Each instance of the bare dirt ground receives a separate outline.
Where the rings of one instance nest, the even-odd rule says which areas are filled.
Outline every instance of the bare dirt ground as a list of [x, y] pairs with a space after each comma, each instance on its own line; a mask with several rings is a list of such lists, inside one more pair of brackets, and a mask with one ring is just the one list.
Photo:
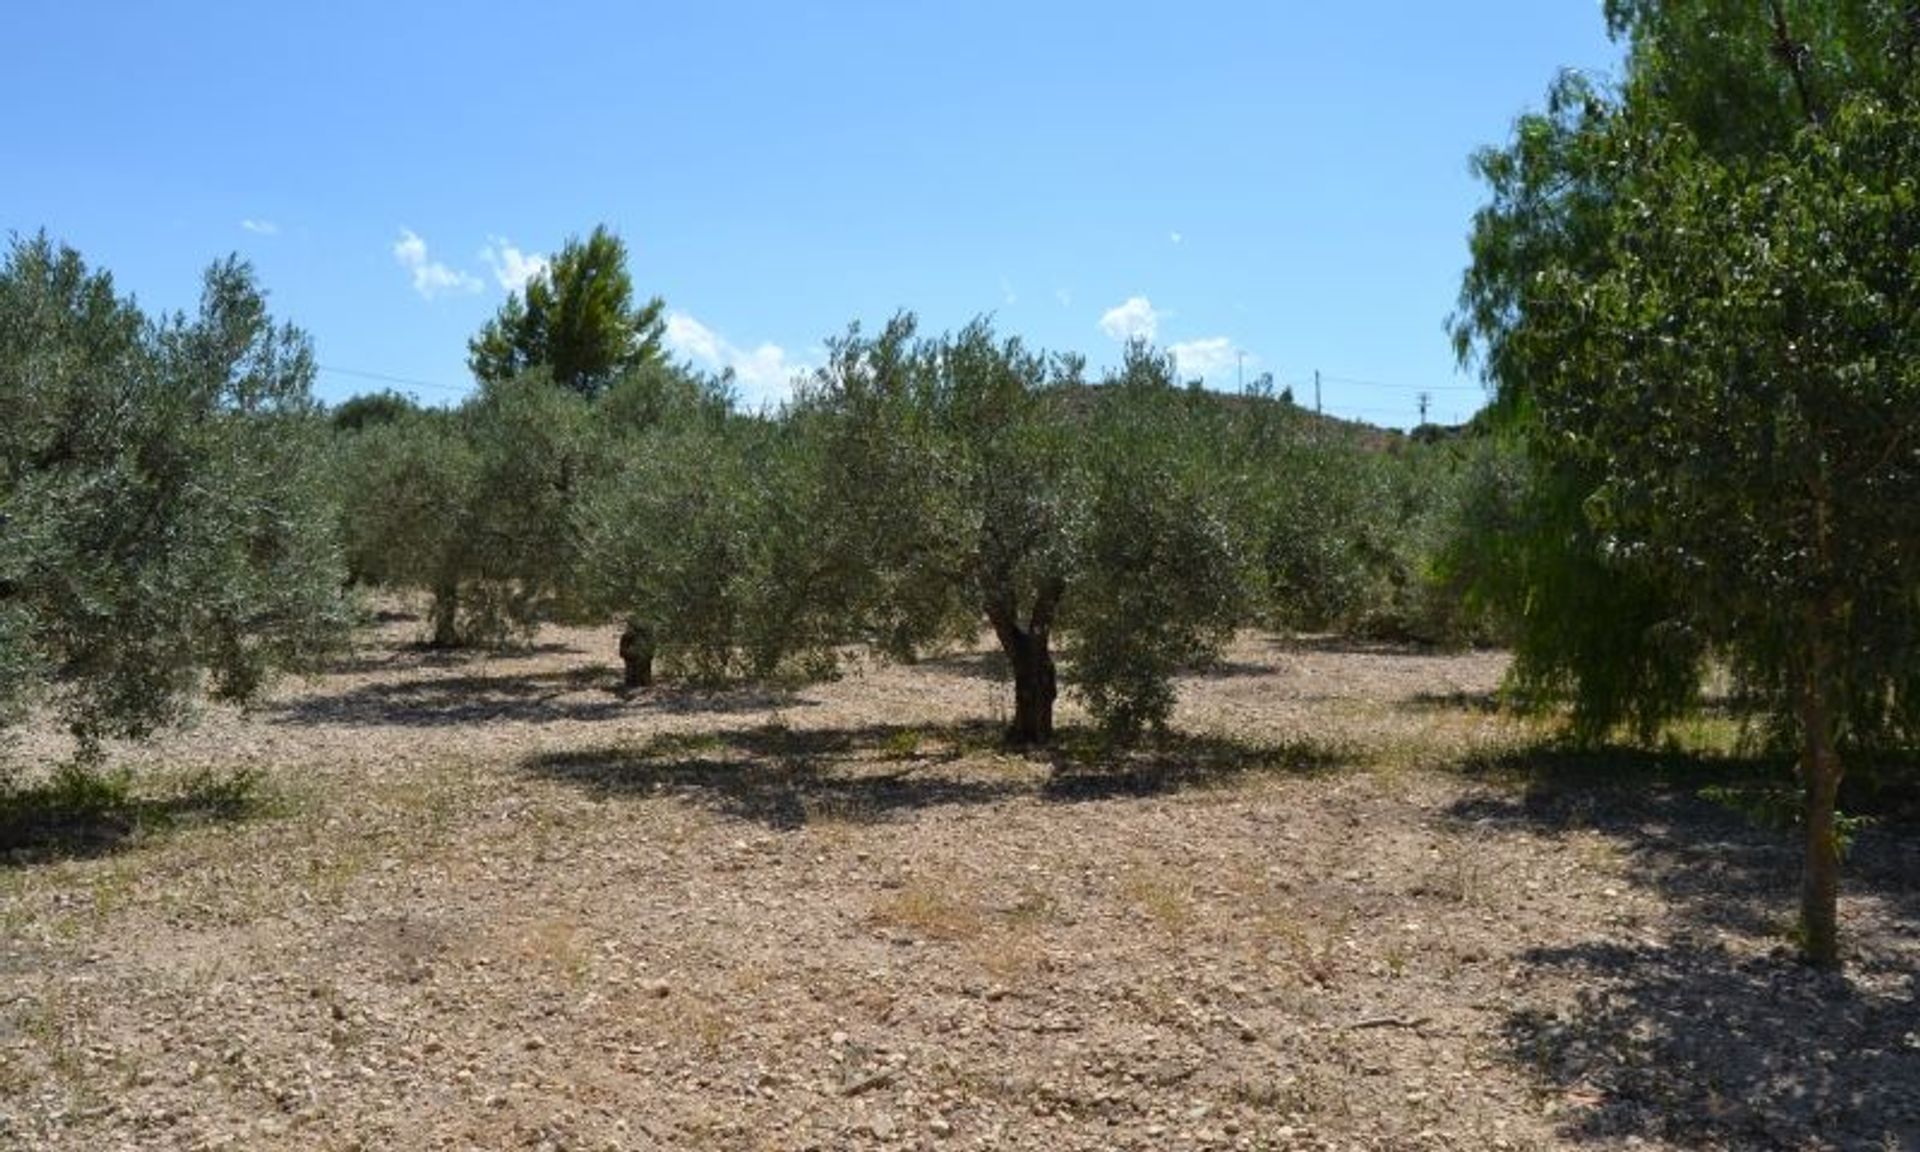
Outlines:
[[[1504, 661], [1247, 636], [1221, 669], [1185, 683], [1177, 738], [1116, 763], [1073, 731], [1055, 757], [1007, 755], [994, 740], [1008, 693], [979, 655], [869, 670], [805, 690], [614, 694], [611, 633], [548, 631], [531, 652], [463, 658], [408, 649], [418, 625], [393, 622], [334, 672], [128, 756], [151, 796], [152, 824], [92, 830], [79, 852], [18, 845], [0, 865], [0, 1147], [35, 1149], [1547, 1148], [1920, 1148], [1920, 904], [1914, 836], [1868, 831], [1849, 860], [1843, 913], [1852, 955], [1844, 977], [1802, 969], [1785, 943], [1797, 868], [1789, 842], [1705, 802], [1679, 757], [1566, 757], [1487, 703]], [[253, 798], [223, 809], [215, 782], [242, 768], [258, 775]]]

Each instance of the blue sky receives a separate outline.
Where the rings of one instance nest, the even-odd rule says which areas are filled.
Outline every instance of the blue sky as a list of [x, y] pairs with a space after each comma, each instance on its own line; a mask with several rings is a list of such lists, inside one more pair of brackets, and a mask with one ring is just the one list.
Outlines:
[[1149, 335], [1217, 387], [1268, 370], [1307, 400], [1318, 368], [1327, 411], [1406, 426], [1426, 389], [1437, 420], [1462, 419], [1482, 402], [1477, 380], [1457, 372], [1443, 325], [1458, 286], [1469, 218], [1482, 196], [1466, 165], [1473, 148], [1500, 141], [1563, 65], [1605, 71], [1615, 59], [1595, 0], [1484, 0], [1478, 3], [1021, 3], [393, 4], [25, 3], [9, 7], [9, 59], [0, 80], [0, 230], [49, 230], [153, 309], [191, 306], [204, 265], [233, 250], [254, 262], [277, 313], [313, 334], [328, 401], [386, 385], [346, 371], [393, 376], [426, 402], [452, 401], [470, 387], [464, 344], [515, 282], [567, 237], [607, 222], [627, 240], [638, 290], [667, 299], [677, 353], [706, 367], [734, 366], [749, 401], [777, 396], [852, 319], [874, 326], [904, 307], [938, 331], [991, 311], [1002, 331], [1110, 365], [1125, 334]]

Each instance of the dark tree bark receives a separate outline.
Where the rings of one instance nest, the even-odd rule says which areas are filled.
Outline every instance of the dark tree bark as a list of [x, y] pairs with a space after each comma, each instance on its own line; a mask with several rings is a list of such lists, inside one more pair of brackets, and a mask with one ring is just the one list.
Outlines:
[[1801, 927], [1806, 958], [1813, 965], [1836, 968], [1840, 963], [1837, 913], [1840, 861], [1836, 822], [1837, 791], [1844, 771], [1833, 740], [1833, 718], [1824, 685], [1812, 676], [1801, 689], [1797, 711], [1802, 730], [1800, 770], [1805, 806], [1805, 854], [1801, 909]]
[[1015, 713], [1007, 734], [1008, 743], [1019, 746], [1041, 746], [1052, 742], [1054, 705], [1057, 695], [1057, 672], [1050, 652], [1048, 635], [1043, 632], [1017, 631], [1011, 643], [1003, 638], [1002, 642], [1013, 668], [1015, 695]]
[[458, 594], [457, 585], [446, 583], [434, 586], [431, 611], [432, 629], [430, 645], [435, 648], [454, 648], [459, 646], [458, 621]]
[[650, 631], [635, 621], [629, 620], [622, 633], [619, 642], [619, 653], [623, 666], [623, 683], [627, 689], [650, 687], [653, 682], [653, 664], [655, 653], [655, 645]]
[[1804, 113], [1811, 124], [1818, 126], [1825, 121], [1824, 111], [1816, 101], [1808, 73], [1813, 54], [1807, 45], [1795, 40], [1791, 35], [1780, 0], [1770, 0], [1769, 6], [1773, 21], [1775, 38], [1773, 49], [1775, 57], [1788, 69]]
[[1042, 586], [1026, 625], [1020, 624], [1010, 591], [988, 607], [987, 615], [1013, 671], [1015, 694], [1015, 713], [1006, 735], [1009, 744], [1022, 747], [1044, 746], [1052, 741], [1054, 728], [1054, 706], [1058, 691], [1056, 666], [1050, 650], [1050, 626], [1064, 586], [1058, 579]]

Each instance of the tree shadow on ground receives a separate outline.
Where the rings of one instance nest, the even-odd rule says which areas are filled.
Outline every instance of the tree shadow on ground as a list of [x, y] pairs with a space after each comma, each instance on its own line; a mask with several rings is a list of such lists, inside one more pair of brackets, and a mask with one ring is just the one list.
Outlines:
[[1047, 756], [1052, 768], [1041, 793], [1049, 800], [1068, 802], [1150, 796], [1222, 785], [1241, 779], [1264, 775], [1309, 776], [1323, 774], [1356, 761], [1354, 753], [1310, 741], [1252, 742], [1219, 735], [1172, 731], [1154, 736], [1133, 747], [1115, 747], [1092, 729], [1068, 729], [1061, 732]]
[[792, 688], [760, 683], [712, 684], [669, 683], [621, 694], [641, 708], [676, 715], [729, 715], [803, 709], [817, 707], [817, 702], [802, 695]]
[[346, 725], [376, 727], [429, 728], [495, 723], [606, 720], [629, 710], [627, 703], [606, 687], [611, 676], [606, 668], [587, 667], [543, 674], [425, 676], [363, 685], [342, 692], [318, 693], [262, 708], [276, 725]]
[[958, 678], [972, 679], [1011, 685], [1011, 671], [1006, 658], [998, 649], [984, 648], [976, 650], [944, 652], [922, 656], [913, 662], [914, 667]]
[[0, 792], [0, 867], [24, 867], [71, 859], [92, 859], [123, 851], [145, 836], [197, 825], [239, 822], [257, 815], [264, 807], [254, 775], [244, 772], [226, 775], [200, 773], [155, 796], [134, 795], [126, 778], [75, 773], [39, 785]]
[[1845, 975], [1813, 970], [1796, 960], [1789, 938], [1799, 882], [1799, 847], [1792, 831], [1764, 828], [1701, 792], [1774, 786], [1785, 771], [1780, 763], [1627, 750], [1577, 751], [1555, 747], [1511, 751], [1470, 761], [1464, 770], [1500, 787], [1455, 803], [1449, 815], [1479, 828], [1551, 836], [1598, 832], [1620, 847], [1630, 883], [1660, 892], [1671, 911], [1665, 922], [1608, 939], [1521, 953], [1525, 964], [1575, 978], [1582, 989], [1574, 1007], [1555, 1013], [1527, 1007], [1510, 1012], [1502, 1030], [1511, 1058], [1563, 1097], [1563, 1135], [1580, 1142], [1613, 1143], [1632, 1137], [1711, 1147], [1920, 1148], [1920, 1006], [1917, 994], [1920, 850], [1908, 829], [1867, 830], [1855, 842], [1843, 879]]
[[1183, 677], [1204, 681], [1212, 681], [1245, 678], [1258, 678], [1275, 676], [1283, 670], [1278, 664], [1258, 661], [1219, 659], [1184, 672]]
[[579, 786], [602, 798], [680, 796], [733, 817], [789, 831], [822, 820], [869, 824], [929, 808], [984, 804], [1025, 796], [1051, 803], [1158, 795], [1262, 772], [1301, 772], [1333, 766], [1334, 756], [1302, 747], [1254, 745], [1217, 737], [1169, 735], [1149, 749], [1109, 751], [1091, 734], [1069, 729], [1053, 749], [1028, 753], [1007, 751], [998, 728], [985, 722], [942, 726], [879, 725], [853, 728], [803, 729], [766, 725], [688, 736], [659, 736], [641, 746], [537, 754], [522, 763], [534, 775]]
[[449, 647], [420, 642], [400, 644], [386, 647], [354, 650], [326, 662], [320, 670], [326, 674], [361, 674], [412, 670], [458, 668], [478, 663], [510, 662], [573, 654], [583, 654], [583, 650], [571, 645], [557, 642], [535, 643], [497, 647]]
[[651, 711], [675, 714], [731, 714], [811, 707], [814, 703], [783, 687], [750, 684], [713, 686], [685, 683], [662, 683], [648, 689], [622, 690], [619, 671], [609, 665], [583, 665], [556, 672], [492, 674], [433, 674], [433, 669], [463, 665], [456, 657], [444, 664], [427, 662], [405, 665], [424, 674], [328, 692], [323, 687], [304, 696], [261, 708], [275, 724], [298, 726], [345, 725], [368, 727], [429, 728], [506, 723], [594, 722]]
[[941, 806], [986, 803], [1020, 792], [1020, 782], [1011, 778], [963, 777], [927, 770], [962, 756], [979, 744], [979, 730], [963, 727], [935, 731], [899, 726], [801, 731], [781, 725], [762, 725], [697, 735], [662, 735], [640, 746], [542, 753], [523, 761], [523, 768], [537, 776], [577, 785], [602, 798], [678, 796], [709, 806], [726, 815], [780, 830], [795, 830], [817, 820], [876, 823], [897, 812]]
[[1277, 654], [1300, 653], [1391, 658], [1398, 660], [1413, 659], [1453, 659], [1470, 649], [1407, 640], [1373, 639], [1330, 633], [1277, 633], [1266, 638], [1265, 646]]
[[1469, 691], [1459, 690], [1447, 692], [1420, 692], [1401, 701], [1399, 707], [1405, 711], [1418, 714], [1469, 713], [1480, 715], [1495, 715], [1509, 710], [1502, 700], [1499, 691]]

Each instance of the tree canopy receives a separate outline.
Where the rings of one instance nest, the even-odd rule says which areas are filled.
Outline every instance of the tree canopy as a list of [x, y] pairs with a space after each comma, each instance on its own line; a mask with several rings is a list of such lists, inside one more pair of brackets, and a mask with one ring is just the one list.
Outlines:
[[1739, 674], [1748, 699], [1794, 729], [1806, 798], [1807, 864], [1801, 915], [1808, 954], [1826, 964], [1837, 960], [1835, 803], [1842, 747], [1914, 727], [1920, 647], [1920, 444], [1920, 348], [1913, 333], [1920, 302], [1920, 106], [1916, 106], [1912, 6], [1774, 1], [1768, 5], [1611, 3], [1608, 16], [1631, 46], [1626, 77], [1615, 92], [1564, 78], [1543, 114], [1523, 119], [1511, 146], [1479, 160], [1494, 197], [1478, 218], [1457, 330], [1463, 347], [1481, 351], [1504, 414], [1531, 446], [1545, 495], [1521, 594], [1543, 593], [1558, 616], [1594, 596], [1593, 628], [1522, 628], [1522, 669], [1560, 669], [1572, 682], [1596, 729], [1631, 710], [1653, 718], [1690, 704], [1704, 655], [1722, 654]]
[[663, 359], [664, 302], [658, 296], [637, 304], [624, 241], [602, 224], [585, 239], [571, 237], [547, 267], [527, 281], [524, 290], [511, 293], [499, 311], [469, 343], [469, 367], [481, 382], [500, 383], [539, 367], [549, 372], [554, 383], [591, 399], [622, 375]]
[[913, 317], [902, 314], [875, 337], [854, 329], [831, 347], [829, 362], [803, 391], [797, 416], [822, 437], [827, 517], [820, 530], [827, 555], [848, 557], [828, 570], [846, 573], [845, 602], [870, 642], [898, 653], [990, 627], [1011, 669], [1016, 700], [1008, 736], [1018, 744], [1050, 741], [1059, 682], [1054, 643], [1056, 628], [1072, 639], [1068, 678], [1100, 724], [1120, 737], [1164, 724], [1171, 712], [1173, 671], [1211, 656], [1243, 609], [1241, 556], [1184, 390], [1174, 387], [1171, 362], [1138, 345], [1129, 350], [1124, 367], [1101, 387], [1088, 389], [1077, 359], [1046, 356], [977, 322], [951, 337], [920, 339]]
[[314, 358], [304, 333], [272, 323], [248, 265], [231, 258], [208, 269], [197, 314], [150, 320], [75, 252], [41, 237], [14, 241], [0, 274], [0, 720], [30, 700], [45, 700], [68, 723], [89, 758], [110, 738], [137, 737], [176, 720], [205, 686], [221, 697], [245, 699], [277, 668], [302, 663], [337, 639], [347, 622], [322, 468], [324, 427], [309, 394]]

